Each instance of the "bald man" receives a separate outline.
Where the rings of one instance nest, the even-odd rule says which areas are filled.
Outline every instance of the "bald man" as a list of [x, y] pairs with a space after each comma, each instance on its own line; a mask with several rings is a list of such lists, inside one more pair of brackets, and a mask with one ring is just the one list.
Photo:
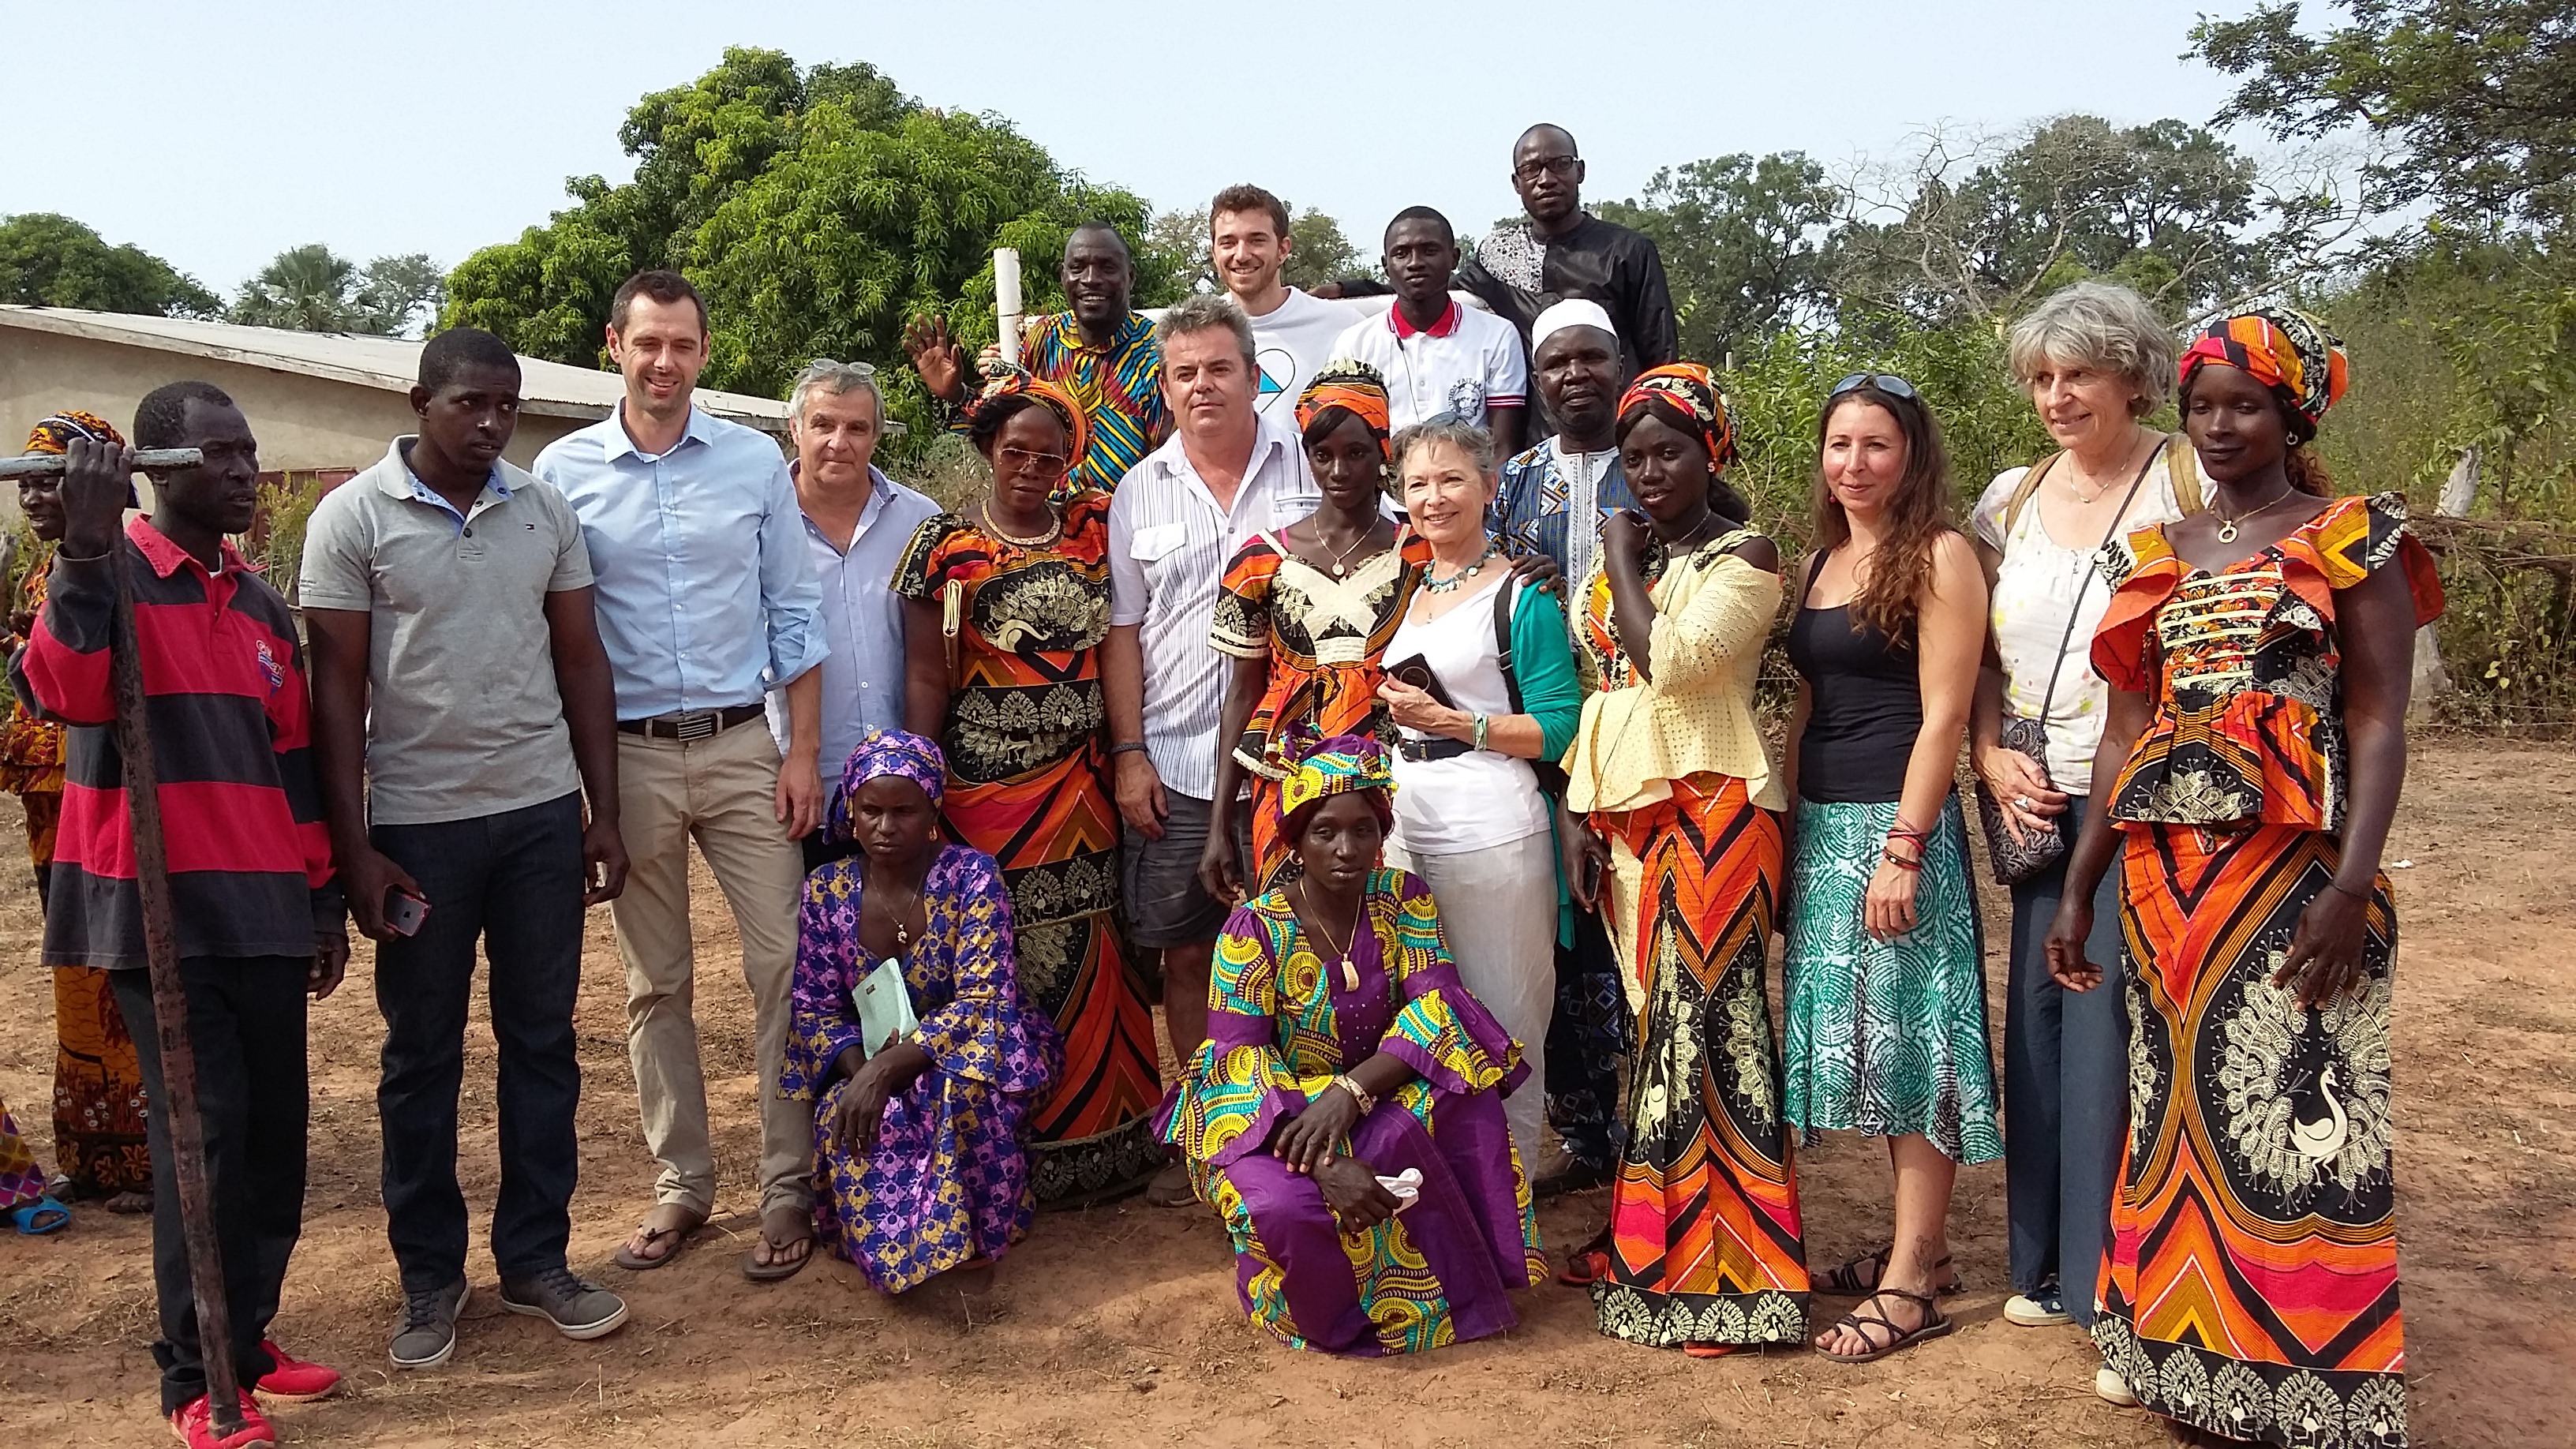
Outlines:
[[1522, 134], [1513, 148], [1511, 178], [1526, 215], [1496, 225], [1457, 273], [1457, 284], [1483, 300], [1497, 314], [1515, 323], [1526, 343], [1541, 312], [1569, 297], [1594, 300], [1606, 311], [1622, 347], [1623, 370], [1628, 375], [1678, 359], [1677, 323], [1656, 243], [1639, 232], [1597, 219], [1582, 209], [1580, 191], [1586, 172], [1574, 139], [1563, 127], [1540, 123]]
[[[1087, 488], [1108, 492], [1172, 431], [1163, 396], [1161, 355], [1150, 320], [1132, 309], [1133, 264], [1127, 241], [1107, 222], [1091, 222], [1076, 228], [1067, 240], [1059, 275], [1071, 310], [1029, 319], [1022, 331], [1021, 362], [1037, 378], [1062, 384], [1084, 405], [1092, 430], [1086, 455], [1059, 487], [1059, 496]], [[963, 352], [948, 335], [943, 318], [915, 318], [906, 328], [905, 345], [929, 394], [956, 409], [971, 395]], [[950, 429], [963, 432], [962, 415]]]

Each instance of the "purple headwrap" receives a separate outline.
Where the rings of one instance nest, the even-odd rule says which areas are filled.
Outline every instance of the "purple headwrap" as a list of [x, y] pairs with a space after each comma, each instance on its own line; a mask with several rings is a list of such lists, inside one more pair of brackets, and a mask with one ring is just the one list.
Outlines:
[[882, 777], [899, 777], [917, 784], [935, 806], [944, 794], [946, 771], [943, 755], [934, 741], [902, 730], [879, 730], [866, 737], [850, 756], [827, 810], [827, 831], [833, 839], [848, 840], [855, 837], [849, 802], [867, 781]]

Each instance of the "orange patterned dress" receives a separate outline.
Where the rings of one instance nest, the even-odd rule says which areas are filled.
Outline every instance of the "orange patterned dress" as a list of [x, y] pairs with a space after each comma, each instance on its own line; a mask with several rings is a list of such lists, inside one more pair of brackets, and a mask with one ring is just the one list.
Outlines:
[[[144, 1089], [134, 1044], [114, 1000], [105, 969], [59, 965], [53, 971], [57, 1037], [53, 1121], [58, 1164], [80, 1196], [93, 1197], [151, 1190]], [[64, 727], [35, 717], [13, 699], [5, 729], [0, 731], [0, 787], [21, 798], [41, 908], [47, 894], [64, 782]], [[22, 609], [32, 613], [45, 607], [50, 547], [33, 561], [24, 586]]]
[[1243, 544], [1228, 568], [1219, 597], [1211, 642], [1219, 652], [1242, 660], [1270, 656], [1269, 686], [1234, 748], [1234, 758], [1255, 777], [1250, 824], [1254, 858], [1246, 872], [1247, 893], [1255, 898], [1283, 883], [1288, 851], [1277, 821], [1278, 782], [1304, 743], [1346, 734], [1374, 736], [1392, 752], [1397, 734], [1377, 691], [1383, 680], [1384, 651], [1401, 625], [1432, 558], [1429, 541], [1402, 529], [1395, 547], [1353, 564], [1345, 577], [1298, 559], [1275, 531], [1258, 534]]
[[1083, 490], [1063, 503], [1057, 535], [1040, 543], [1013, 543], [954, 513], [925, 521], [895, 568], [894, 589], [904, 597], [956, 605], [951, 700], [938, 740], [951, 772], [942, 812], [952, 837], [997, 860], [1011, 896], [1020, 987], [1054, 1022], [1064, 1040], [1064, 1071], [1030, 1118], [1030, 1176], [1040, 1204], [1076, 1203], [1116, 1192], [1153, 1175], [1166, 1159], [1150, 1116], [1159, 1096], [1158, 1065], [1146, 985], [1134, 969], [1117, 925], [1119, 816], [1107, 784], [1100, 648], [1109, 628], [1107, 494]]
[[2153, 694], [2157, 711], [2114, 783], [2109, 814], [2123, 831], [2122, 924], [2131, 970], [2130, 1126], [2093, 1336], [2145, 1408], [2219, 1434], [2249, 1441], [2397, 1449], [2409, 1442], [2392, 1192], [2389, 1024], [2397, 918], [2384, 874], [2369, 899], [2361, 983], [2344, 998], [2312, 1010], [2272, 982], [2302, 914], [2338, 869], [2347, 787], [2338, 594], [2391, 564], [2404, 570], [2419, 624], [2437, 617], [2444, 601], [2430, 556], [2407, 530], [2400, 498], [2344, 498], [2276, 544], [2215, 574], [2188, 567], [2154, 526], [2105, 551], [2115, 595], [2094, 642], [2094, 665], [2116, 689]]

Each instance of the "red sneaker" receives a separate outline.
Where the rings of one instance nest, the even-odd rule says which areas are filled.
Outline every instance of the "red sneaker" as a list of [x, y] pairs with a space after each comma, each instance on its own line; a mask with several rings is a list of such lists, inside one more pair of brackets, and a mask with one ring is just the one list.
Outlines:
[[210, 1396], [200, 1396], [169, 1416], [169, 1421], [175, 1434], [190, 1449], [252, 1449], [256, 1446], [274, 1446], [278, 1440], [248, 1391], [239, 1394], [240, 1427], [229, 1435], [219, 1434], [213, 1423]]
[[260, 1378], [255, 1386], [258, 1394], [284, 1402], [306, 1402], [325, 1398], [335, 1391], [342, 1379], [340, 1372], [326, 1366], [298, 1360], [289, 1355], [273, 1340], [264, 1340], [262, 1346], [275, 1363], [272, 1370]]

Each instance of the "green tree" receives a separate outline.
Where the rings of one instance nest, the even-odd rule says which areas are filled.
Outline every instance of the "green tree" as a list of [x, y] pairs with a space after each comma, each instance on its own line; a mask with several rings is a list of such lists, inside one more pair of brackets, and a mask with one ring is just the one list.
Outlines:
[[2170, 119], [2121, 130], [2096, 117], [2073, 115], [2042, 124], [2008, 152], [1981, 161], [1957, 155], [1936, 135], [1877, 197], [1854, 190], [1855, 221], [1840, 233], [1832, 274], [1841, 298], [1868, 311], [1897, 312], [1933, 322], [2012, 315], [2049, 290], [2091, 275], [2133, 284], [2178, 320], [2263, 283], [2276, 250], [2256, 243], [2258, 173], [2254, 163], [2209, 131]]
[[403, 334], [419, 321], [436, 315], [442, 292], [442, 275], [424, 253], [379, 258], [362, 268], [319, 242], [282, 251], [243, 287], [226, 316], [233, 322], [298, 330], [385, 335]]
[[2369, 177], [2387, 209], [2426, 200], [2455, 221], [2511, 216], [2550, 226], [2576, 218], [2576, 0], [2345, 0], [2339, 22], [2316, 34], [2302, 29], [2298, 0], [2275, 0], [2236, 20], [2203, 20], [2193, 31], [2194, 53], [2217, 70], [2244, 80], [2216, 122], [2257, 122], [2282, 139], [2320, 138], [2350, 126], [2366, 127], [2394, 148], [2369, 167]]
[[1818, 315], [1829, 297], [1827, 262], [1844, 195], [1818, 164], [1799, 152], [1760, 157], [1738, 154], [1659, 169], [1639, 199], [1605, 202], [1596, 209], [1603, 219], [1642, 231], [1655, 241], [1662, 256], [1680, 327], [1682, 355], [1710, 361], [1794, 321]]
[[1287, 284], [1309, 289], [1328, 281], [1376, 272], [1375, 262], [1365, 258], [1334, 217], [1312, 206], [1295, 215], [1290, 228], [1291, 251], [1282, 268], [1282, 278]]
[[[449, 275], [442, 324], [485, 326], [526, 354], [599, 366], [609, 299], [629, 274], [653, 265], [683, 270], [709, 299], [713, 332], [706, 385], [775, 394], [804, 362], [819, 354], [871, 361], [886, 369], [898, 413], [918, 410], [899, 342], [905, 317], [938, 309], [970, 344], [993, 336], [992, 248], [1020, 248], [1028, 310], [1062, 306], [1055, 262], [1073, 225], [1099, 218], [1142, 240], [1148, 212], [1129, 192], [1086, 185], [1001, 119], [924, 108], [867, 65], [799, 67], [778, 51], [733, 48], [697, 82], [643, 96], [619, 132], [637, 170], [624, 186], [587, 176], [567, 183], [574, 204], [511, 242], [478, 250]], [[1166, 301], [1182, 288], [1171, 261], [1138, 247], [1138, 304]]]
[[94, 229], [60, 214], [27, 213], [0, 218], [0, 302], [147, 315], [210, 317], [221, 313], [221, 299], [163, 260], [129, 244], [109, 246]]

